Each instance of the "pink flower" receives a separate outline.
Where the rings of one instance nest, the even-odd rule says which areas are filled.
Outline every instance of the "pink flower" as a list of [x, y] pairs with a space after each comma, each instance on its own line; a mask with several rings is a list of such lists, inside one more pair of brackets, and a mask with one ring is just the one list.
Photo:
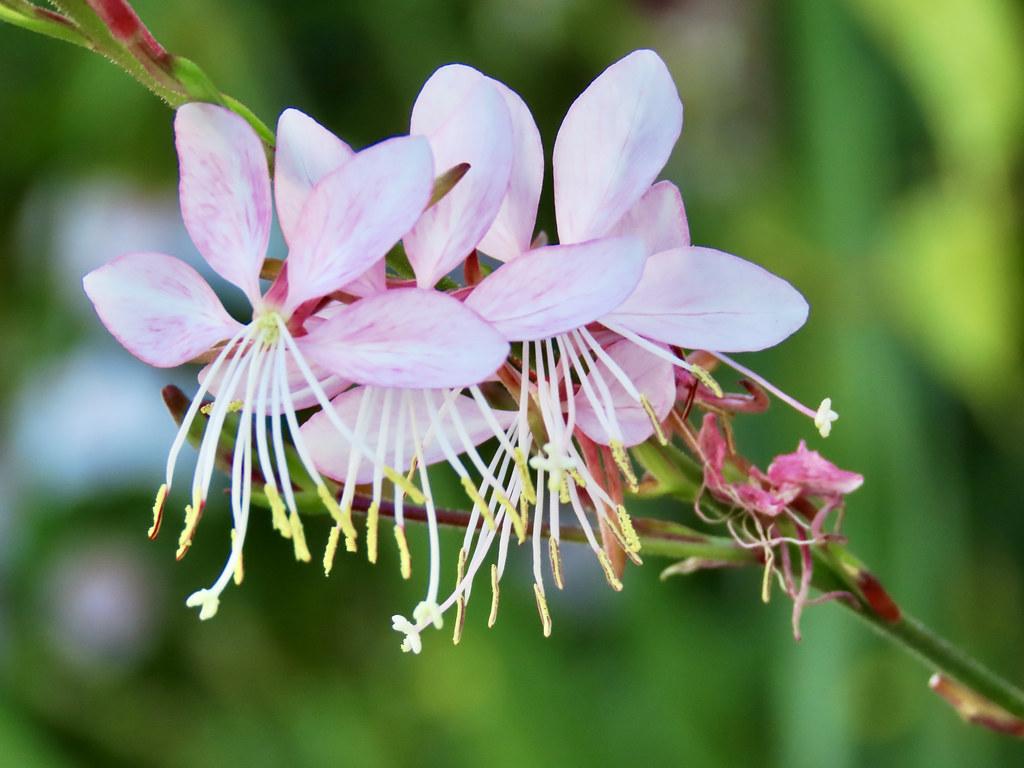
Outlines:
[[[426, 292], [474, 250], [497, 217], [508, 189], [513, 152], [512, 119], [497, 85], [467, 67], [455, 65], [440, 68], [425, 83], [412, 110], [411, 134], [425, 136], [438, 170], [466, 164], [469, 169], [448, 193], [425, 211], [404, 239], [405, 249], [421, 290]], [[493, 526], [494, 520], [483, 497], [495, 490], [508, 513], [518, 514], [504, 494], [495, 470], [477, 451], [476, 445], [497, 434], [503, 437], [512, 415], [492, 408], [475, 380], [464, 387], [441, 389], [427, 379], [411, 382], [366, 386], [348, 390], [332, 400], [335, 415], [356, 425], [356, 434], [377, 452], [378, 462], [390, 461], [397, 467], [411, 462], [417, 472], [428, 519], [430, 554], [426, 596], [414, 612], [417, 624], [439, 621], [440, 545], [427, 466], [444, 460], [455, 472], [476, 510]], [[382, 474], [357, 451], [336, 441], [331, 426], [332, 414], [325, 411], [315, 415], [303, 426], [303, 436], [320, 471], [344, 483], [342, 506], [351, 501], [358, 483], [372, 483], [374, 499], [379, 498]], [[411, 561], [404, 528], [404, 493], [398, 487], [394, 498], [395, 531], [403, 577], [411, 577]], [[377, 504], [373, 502], [367, 516], [367, 556], [375, 563], [377, 555]], [[334, 551], [329, 549], [324, 561], [325, 571], [331, 569]], [[406, 636], [406, 650], [419, 647]], [[437, 365], [447, 366], [447, 357], [437, 356]], [[472, 478], [471, 471], [483, 479], [479, 485]]]
[[[284, 456], [283, 418], [303, 464], [334, 517], [354, 535], [348, 513], [331, 498], [303, 442], [296, 415], [295, 386], [306, 387], [319, 405], [334, 415], [318, 378], [322, 371], [349, 381], [384, 386], [458, 386], [488, 377], [507, 355], [507, 343], [454, 298], [413, 288], [373, 295], [342, 307], [322, 322], [304, 324], [325, 296], [364, 277], [415, 223], [430, 199], [435, 169], [427, 141], [416, 137], [393, 138], [353, 154], [309, 118], [290, 110], [279, 121], [275, 193], [289, 255], [279, 279], [263, 294], [259, 277], [268, 244], [271, 221], [271, 185], [262, 144], [249, 126], [231, 111], [208, 104], [187, 104], [178, 110], [175, 125], [181, 172], [180, 197], [185, 226], [201, 254], [214, 270], [244, 291], [254, 310], [245, 326], [228, 315], [210, 287], [191, 267], [169, 256], [152, 253], [126, 254], [85, 276], [84, 287], [105, 326], [130, 352], [151, 365], [171, 368], [212, 350], [216, 354], [170, 450], [165, 483], [158, 492], [152, 535], [156, 533], [178, 453], [210, 385], [218, 390], [199, 452], [179, 555], [187, 551], [208, 493], [219, 436], [229, 411], [240, 411], [232, 471], [233, 544], [225, 569], [211, 588], [194, 593], [187, 601], [206, 619], [216, 614], [220, 595], [234, 573], [239, 579], [254, 471], [253, 447], [277, 527], [294, 540], [297, 557], [309, 559]], [[372, 461], [377, 457], [339, 417], [330, 418], [339, 437]], [[395, 469], [381, 470], [396, 483], [409, 486]]]
[[770, 483], [779, 488], [797, 488], [803, 494], [838, 500], [862, 486], [864, 480], [863, 476], [857, 473], [840, 469], [823, 457], [818, 452], [807, 449], [805, 442], [801, 440], [796, 452], [777, 456], [768, 467], [767, 478]]
[[[777, 574], [784, 590], [793, 600], [792, 624], [795, 638], [800, 639], [800, 619], [804, 606], [819, 601], [846, 597], [842, 592], [826, 593], [813, 601], [809, 599], [813, 562], [811, 547], [836, 536], [824, 532], [825, 518], [833, 511], [842, 507], [846, 495], [858, 489], [863, 483], [862, 475], [840, 469], [801, 442], [796, 452], [775, 457], [765, 474], [756, 467], [729, 467], [729, 447], [719, 428], [716, 414], [707, 413], [696, 440], [703, 462], [705, 486], [713, 496], [735, 509], [725, 521], [734, 538], [744, 547], [761, 549], [764, 553], [765, 571], [762, 593], [765, 601], [769, 599], [772, 576]], [[810, 520], [805, 517], [810, 508], [806, 497], [816, 497], [821, 501]], [[794, 569], [791, 548], [795, 548], [800, 564], [799, 570]], [[747, 475], [744, 479], [727, 480], [726, 472]], [[703, 517], [699, 498], [695, 503], [695, 511]]]

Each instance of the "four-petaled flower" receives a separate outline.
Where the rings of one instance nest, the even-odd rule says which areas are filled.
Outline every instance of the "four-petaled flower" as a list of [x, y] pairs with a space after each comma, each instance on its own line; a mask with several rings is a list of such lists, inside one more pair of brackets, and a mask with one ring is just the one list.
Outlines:
[[[178, 557], [186, 553], [205, 505], [221, 434], [230, 411], [240, 411], [231, 468], [232, 544], [228, 560], [217, 582], [187, 599], [205, 620], [216, 613], [220, 595], [233, 575], [239, 579], [254, 476], [261, 479], [278, 530], [293, 539], [297, 558], [309, 559], [285, 454], [284, 427], [288, 430], [304, 470], [315, 482], [321, 498], [350, 540], [356, 537], [350, 514], [329, 492], [302, 439], [296, 410], [314, 402], [333, 416], [321, 379], [336, 389], [352, 382], [390, 386], [424, 383], [451, 388], [491, 374], [505, 358], [509, 345], [492, 329], [450, 296], [414, 288], [375, 294], [346, 305], [336, 305], [327, 319], [314, 313], [331, 294], [354, 283], [372, 293], [374, 268], [427, 208], [434, 183], [434, 166], [428, 142], [418, 137], [393, 138], [356, 153], [330, 141], [312, 120], [292, 110], [283, 114], [278, 127], [275, 187], [279, 217], [290, 250], [281, 273], [264, 293], [259, 284], [271, 229], [271, 184], [262, 144], [247, 123], [224, 107], [189, 103], [178, 110], [175, 125], [181, 173], [180, 196], [184, 222], [198, 250], [214, 270], [244, 291], [254, 310], [246, 325], [231, 318], [200, 274], [182, 261], [157, 253], [128, 253], [87, 275], [83, 284], [103, 323], [128, 350], [152, 366], [173, 367], [209, 353], [214, 356], [169, 453], [165, 483], [158, 492], [151, 535], [157, 535], [177, 456], [210, 388], [217, 392], [200, 447]], [[401, 487], [418, 496], [418, 492], [399, 472], [384, 464], [344, 420], [330, 418], [336, 440], [344, 442]]]

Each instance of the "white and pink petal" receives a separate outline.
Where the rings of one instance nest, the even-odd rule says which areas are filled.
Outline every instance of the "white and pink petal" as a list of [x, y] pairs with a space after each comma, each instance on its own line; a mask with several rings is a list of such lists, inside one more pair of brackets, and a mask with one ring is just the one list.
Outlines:
[[809, 306], [801, 294], [787, 282], [757, 265], [730, 254], [703, 247], [689, 247], [657, 253], [647, 259], [642, 278], [634, 293], [606, 318], [610, 326], [625, 328], [646, 338], [687, 348], [723, 352], [757, 351], [777, 344], [799, 329], [806, 320]]
[[180, 170], [180, 204], [185, 225], [197, 249], [216, 272], [242, 289], [254, 305], [260, 298], [259, 274], [268, 246], [272, 215], [270, 180], [263, 144], [245, 120], [224, 107], [203, 103], [188, 103], [178, 108], [175, 119], [175, 131]]
[[417, 220], [428, 202], [434, 182], [433, 164], [429, 144], [421, 137], [401, 137], [387, 140], [359, 152], [340, 168], [319, 181], [305, 204], [287, 261], [288, 296], [283, 310], [290, 311], [306, 301], [326, 295], [345, 286], [376, 265]]
[[614, 309], [632, 293], [642, 274], [645, 255], [641, 241], [634, 237], [601, 239], [585, 243], [538, 248], [502, 265], [475, 287], [465, 303], [511, 341], [527, 341], [549, 338], [592, 322]]
[[632, 235], [640, 238], [644, 243], [645, 251], [648, 255], [676, 248], [688, 247], [691, 243], [687, 219], [681, 195], [676, 185], [668, 181], [660, 181], [651, 186], [640, 199], [619, 221], [609, 232], [609, 236]]
[[297, 340], [305, 355], [325, 369], [360, 384], [388, 387], [421, 388], [440, 388], [468, 386], [487, 380], [501, 365], [507, 356], [509, 345], [500, 334], [471, 310], [455, 299], [437, 291], [414, 288], [395, 289], [358, 301], [339, 310], [329, 319]]
[[508, 189], [513, 157], [511, 119], [504, 99], [490, 79], [467, 67], [454, 65], [440, 68], [425, 84], [414, 107], [411, 122], [411, 133], [424, 136], [429, 140], [437, 173], [441, 173], [461, 163], [469, 163], [469, 170], [444, 197], [428, 209], [404, 239], [407, 256], [416, 273], [418, 286], [429, 288], [467, 257], [480, 242], [496, 218]]
[[683, 108], [670, 73], [658, 55], [648, 49], [632, 53], [610, 66], [580, 95], [569, 109], [556, 138], [553, 155], [554, 194], [559, 238], [562, 243], [573, 243], [604, 236], [649, 188], [666, 163], [681, 132]]
[[84, 276], [83, 286], [103, 324], [127, 350], [148, 364], [158, 367], [173, 367], [186, 362], [209, 350], [213, 345], [234, 335], [242, 327], [225, 310], [214, 292], [194, 268], [173, 257], [157, 253], [134, 253], [121, 256]]
[[536, 222], [538, 206], [543, 183], [545, 161], [540, 133], [527, 105], [518, 94], [500, 82], [491, 80], [504, 98], [511, 119], [513, 158], [508, 190], [496, 218], [479, 245], [479, 249], [488, 255], [503, 261], [511, 260], [530, 249]]
[[310, 117], [296, 109], [288, 109], [280, 114], [277, 127], [274, 177], [274, 192], [278, 218], [286, 243], [291, 243], [297, 230], [302, 209], [316, 184], [327, 175], [339, 168], [352, 157], [353, 151], [347, 144]]

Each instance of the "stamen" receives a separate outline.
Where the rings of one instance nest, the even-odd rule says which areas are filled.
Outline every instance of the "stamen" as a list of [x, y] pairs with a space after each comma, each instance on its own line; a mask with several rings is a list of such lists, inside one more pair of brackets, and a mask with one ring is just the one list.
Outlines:
[[623, 587], [622, 583], [615, 574], [612, 564], [607, 554], [604, 550], [600, 549], [596, 551], [597, 556], [605, 575], [606, 579], [614, 591], [621, 591]]
[[610, 441], [609, 444], [614, 461], [627, 483], [631, 492], [636, 493], [639, 489], [639, 484], [631, 463], [622, 443], [618, 441]]
[[553, 578], [556, 585], [559, 590], [564, 589], [564, 585], [562, 571], [562, 565], [559, 548], [559, 543], [557, 539], [553, 537], [549, 539], [549, 553]]
[[396, 525], [393, 530], [400, 556], [400, 572], [403, 579], [407, 580], [411, 578], [411, 557], [403, 525]]
[[[244, 404], [242, 400], [235, 399], [228, 402], [225, 407], [228, 414], [236, 413], [241, 411]], [[205, 403], [200, 409], [200, 412], [205, 415], [209, 416], [215, 408], [215, 402]]]
[[[236, 586], [242, 584], [244, 578], [243, 557], [240, 552], [235, 561], [233, 573], [233, 580]], [[234, 528], [231, 532], [231, 540], [233, 549], [236, 546], [237, 532]]]
[[272, 515], [272, 525], [275, 530], [278, 530], [285, 539], [290, 539], [292, 534], [289, 520], [285, 506], [280, 496], [275, 484], [271, 482], [264, 485], [264, 492], [270, 506]]
[[341, 528], [336, 525], [331, 528], [323, 559], [323, 565], [325, 576], [329, 576], [332, 570], [340, 539], [341, 533]]
[[547, 603], [542, 589], [539, 584], [534, 583], [534, 591], [539, 614], [542, 625], [543, 633], [544, 637], [550, 637], [552, 629], [552, 625], [551, 618]]
[[417, 505], [421, 505], [425, 503], [425, 497], [422, 491], [417, 487], [408, 479], [390, 467], [385, 466], [383, 469], [384, 474], [393, 484], [409, 497], [412, 502]]
[[529, 471], [527, 460], [521, 448], [516, 447], [513, 452], [513, 457], [518, 471], [520, 475], [523, 488], [522, 493], [522, 497], [530, 504], [536, 503], [536, 494]]
[[147, 533], [149, 539], [154, 540], [156, 539], [160, 529], [163, 517], [163, 512], [168, 491], [167, 483], [163, 483], [158, 490], [152, 510], [153, 514], [153, 522]]
[[367, 558], [370, 563], [377, 563], [378, 547], [379, 509], [379, 502], [375, 499], [371, 503], [367, 511], [366, 526], [366, 540]]
[[489, 615], [487, 624], [488, 628], [492, 628], [496, 622], [498, 612], [500, 596], [499, 579], [497, 564], [492, 563], [490, 571], [491, 577], [491, 585], [492, 597]]
[[303, 562], [311, 562], [311, 555], [306, 542], [303, 525], [297, 511], [292, 511], [290, 519], [290, 525], [296, 560]]
[[[177, 457], [186, 440], [193, 421], [201, 406], [204, 397], [224, 362], [236, 347], [240, 349], [251, 337], [254, 331], [247, 327], [239, 332], [229, 340], [212, 364], [197, 393], [193, 399], [182, 421], [168, 454], [165, 482], [169, 490], [171, 486]], [[239, 358], [235, 357], [232, 362]]]
[[[631, 341], [654, 355], [671, 363], [689, 372], [708, 388], [717, 397], [722, 397], [724, 393], [720, 386], [706, 369], [698, 365], [686, 361], [656, 344], [640, 336], [625, 328], [614, 324], [604, 323], [605, 327]], [[724, 356], [719, 353], [709, 353], [727, 362]]]
[[[456, 604], [456, 616], [453, 637], [453, 644], [458, 645], [461, 640], [464, 624], [466, 599], [464, 593], [458, 597]], [[460, 549], [457, 567], [456, 590], [460, 587], [464, 578], [466, 561], [466, 550]]]
[[765, 558], [765, 565], [762, 583], [762, 587], [761, 596], [762, 600], [766, 605], [770, 602], [772, 577], [774, 562], [774, 552], [769, 546], [764, 546]]
[[317, 487], [317, 492], [320, 499], [337, 524], [340, 526], [347, 539], [356, 539], [357, 532], [352, 521], [351, 509], [344, 510], [338, 505], [337, 500], [322, 481]]
[[464, 490], [467, 495], [479, 510], [486, 524], [491, 531], [496, 530], [495, 520], [487, 504], [484, 500], [468, 475], [461, 478], [461, 483]]
[[665, 435], [660, 421], [657, 417], [652, 404], [646, 395], [641, 394], [639, 398], [639, 402], [647, 415], [654, 429], [656, 437], [660, 445], [664, 446], [668, 444], [668, 440]]
[[179, 538], [176, 559], [180, 561], [185, 555], [191, 546], [195, 531], [201, 517], [205, 503], [197, 495], [193, 497], [193, 503], [186, 506], [184, 526]]
[[641, 542], [632, 523], [631, 519], [625, 506], [620, 504], [616, 506], [617, 515], [620, 527], [627, 546], [627, 550], [633, 552], [639, 552], [641, 548]]

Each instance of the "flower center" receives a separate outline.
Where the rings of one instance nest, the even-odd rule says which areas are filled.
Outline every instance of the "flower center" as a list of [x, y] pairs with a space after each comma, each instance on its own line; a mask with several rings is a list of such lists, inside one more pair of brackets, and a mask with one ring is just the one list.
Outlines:
[[281, 315], [275, 310], [268, 310], [259, 314], [254, 317], [253, 324], [257, 330], [256, 341], [261, 342], [269, 346], [276, 344], [280, 337], [280, 325]]

